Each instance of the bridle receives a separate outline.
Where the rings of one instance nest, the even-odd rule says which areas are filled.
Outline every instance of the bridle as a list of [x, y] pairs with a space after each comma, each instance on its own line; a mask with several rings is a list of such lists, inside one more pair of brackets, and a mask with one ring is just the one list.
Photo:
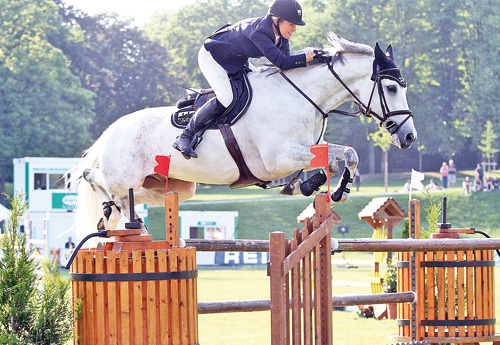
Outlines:
[[[400, 68], [390, 68], [382, 70], [374, 60], [373, 74], [371, 78], [374, 83], [368, 104], [366, 105], [359, 99], [349, 87], [340, 77], [333, 68], [333, 60], [332, 56], [327, 56], [321, 51], [316, 51], [315, 60], [326, 63], [330, 72], [349, 93], [353, 97], [353, 101], [357, 106], [360, 112], [354, 113], [338, 110], [331, 110], [326, 113], [309, 97], [297, 86], [280, 70], [279, 72], [283, 77], [287, 81], [305, 98], [323, 115], [323, 123], [322, 134], [324, 134], [325, 124], [329, 114], [333, 113], [348, 116], [358, 117], [360, 113], [368, 117], [376, 117], [379, 121], [379, 126], [384, 126], [391, 135], [397, 132], [402, 125], [412, 117], [412, 111], [408, 109], [391, 111], [388, 106], [381, 82], [384, 79], [390, 79], [396, 81], [401, 87], [406, 88], [408, 83], [402, 77], [398, 78], [389, 74], [389, 72], [400, 71]], [[375, 87], [377, 87], [382, 111], [382, 116], [373, 111], [370, 106], [374, 95]], [[391, 117], [398, 115], [407, 115], [405, 119], [398, 124], [394, 121], [389, 121]], [[319, 141], [322, 136], [320, 134]]]
[[[333, 67], [332, 58], [328, 57], [327, 65], [331, 73], [351, 95], [354, 99], [354, 103], [358, 106], [359, 112], [368, 117], [372, 116], [378, 119], [380, 128], [385, 125], [385, 127], [391, 135], [392, 134], [396, 133], [402, 125], [412, 117], [412, 111], [408, 109], [391, 111], [390, 110], [387, 103], [382, 84], [382, 79], [389, 79], [398, 83], [401, 87], [406, 88], [408, 83], [401, 77], [397, 78], [390, 74], [388, 72], [400, 71], [400, 68], [390, 68], [381, 70], [377, 63], [374, 61], [373, 73], [371, 78], [374, 83], [369, 100], [368, 105], [365, 105], [351, 90], [334, 70]], [[370, 106], [374, 95], [375, 87], [377, 87], [382, 111], [382, 116], [373, 111]], [[387, 123], [391, 117], [398, 115], [407, 115], [405, 119], [398, 124], [394, 121]], [[328, 113], [335, 113], [349, 116], [352, 114], [341, 111], [333, 110]]]

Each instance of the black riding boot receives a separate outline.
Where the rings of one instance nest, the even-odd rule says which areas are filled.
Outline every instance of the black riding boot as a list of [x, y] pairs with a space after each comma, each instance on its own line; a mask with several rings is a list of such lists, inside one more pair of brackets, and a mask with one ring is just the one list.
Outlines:
[[173, 142], [172, 146], [181, 152], [186, 159], [196, 158], [199, 156], [194, 152], [193, 148], [196, 144], [198, 140], [195, 134], [204, 128], [210, 121], [223, 112], [224, 108], [220, 102], [218, 102], [216, 98], [213, 98], [199, 108], [193, 116], [181, 135]]

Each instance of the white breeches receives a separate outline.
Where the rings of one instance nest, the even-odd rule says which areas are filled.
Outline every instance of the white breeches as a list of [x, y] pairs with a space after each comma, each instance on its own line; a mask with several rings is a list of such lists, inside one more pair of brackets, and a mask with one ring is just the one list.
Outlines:
[[227, 72], [214, 60], [210, 52], [206, 50], [203, 44], [199, 51], [198, 60], [200, 69], [210, 85], [214, 91], [218, 100], [223, 106], [228, 107], [231, 103], [233, 99], [232, 89]]

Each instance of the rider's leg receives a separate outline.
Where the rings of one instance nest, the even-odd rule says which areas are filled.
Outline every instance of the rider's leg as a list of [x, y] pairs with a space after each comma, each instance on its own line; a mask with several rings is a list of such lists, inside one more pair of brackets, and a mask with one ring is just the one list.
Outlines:
[[195, 134], [210, 122], [214, 118], [219, 114], [222, 114], [225, 109], [231, 104], [233, 97], [231, 85], [227, 73], [213, 58], [210, 52], [206, 50], [204, 46], [199, 49], [198, 59], [199, 65], [202, 72], [214, 91], [217, 98], [211, 100], [198, 109], [186, 128], [179, 138], [175, 140], [172, 146], [182, 152], [186, 159], [197, 158], [197, 155], [192, 148], [196, 141], [194, 138]]
[[216, 98], [212, 98], [196, 111], [195, 115], [193, 116], [181, 135], [175, 140], [172, 146], [183, 154], [186, 159], [197, 158], [197, 154], [194, 152], [193, 147], [198, 139], [194, 136], [213, 119], [218, 115], [222, 113], [225, 109]]

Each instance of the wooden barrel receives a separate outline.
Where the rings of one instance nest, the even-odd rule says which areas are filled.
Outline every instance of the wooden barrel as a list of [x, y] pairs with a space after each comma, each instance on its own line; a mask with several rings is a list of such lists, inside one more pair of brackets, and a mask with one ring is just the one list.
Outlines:
[[154, 344], [193, 345], [198, 344], [197, 301], [196, 278], [197, 280], [196, 257], [195, 248], [173, 248], [167, 249], [154, 249], [124, 251], [98, 250], [94, 249], [79, 252], [71, 267], [72, 293], [77, 318], [74, 330], [75, 344], [96, 345], [133, 345]]
[[[397, 263], [400, 280], [398, 287], [402, 291], [408, 291], [413, 288], [417, 295], [417, 302], [413, 310], [410, 305], [401, 305], [398, 314], [398, 324], [400, 340], [407, 339], [426, 340], [432, 343], [477, 343], [487, 341], [499, 341], [499, 336], [495, 334], [494, 277], [494, 268], [495, 264], [492, 250], [465, 250], [463, 251], [446, 251], [407, 253], [400, 253], [400, 262]], [[416, 268], [412, 277], [410, 268], [413, 264]]]

